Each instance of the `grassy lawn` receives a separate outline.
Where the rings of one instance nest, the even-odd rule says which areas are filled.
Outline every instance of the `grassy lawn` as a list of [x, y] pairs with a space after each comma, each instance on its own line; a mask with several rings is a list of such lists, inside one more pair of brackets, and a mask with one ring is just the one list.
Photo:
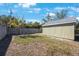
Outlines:
[[54, 39], [56, 38], [52, 39], [49, 37], [42, 35], [30, 35], [26, 36], [22, 35], [23, 36], [13, 36], [13, 38], [12, 42], [9, 47], [7, 52], [6, 55], [31, 55], [29, 56], [33, 55], [32, 56], [36, 55], [40, 56], [40, 55], [44, 56], [45, 55], [53, 56], [54, 55], [59, 55], [57, 56], [62, 55], [60, 56], [65, 55], [79, 55], [79, 50], [78, 52], [79, 48], [78, 44], [74, 44], [73, 42], [67, 42]]

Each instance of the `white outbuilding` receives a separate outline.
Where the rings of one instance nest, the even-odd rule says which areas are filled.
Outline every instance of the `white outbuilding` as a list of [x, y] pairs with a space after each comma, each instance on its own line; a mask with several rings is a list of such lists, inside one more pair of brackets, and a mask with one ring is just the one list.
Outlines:
[[66, 39], [70, 39], [74, 40], [75, 36], [75, 30], [76, 22], [77, 22], [76, 18], [72, 17], [68, 17], [68, 18], [56, 20], [54, 21], [55, 20], [51, 20], [42, 25], [42, 28], [43, 32], [42, 30], [43, 34], [54, 37]]

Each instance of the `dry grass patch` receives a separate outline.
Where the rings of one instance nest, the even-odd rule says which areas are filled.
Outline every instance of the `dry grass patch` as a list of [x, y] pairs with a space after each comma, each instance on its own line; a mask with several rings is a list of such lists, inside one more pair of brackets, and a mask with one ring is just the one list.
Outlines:
[[72, 55], [79, 55], [79, 50], [78, 52], [79, 48], [78, 44], [75, 44], [67, 42], [54, 39], [52, 39], [46, 36], [42, 35], [29, 35], [25, 36], [27, 35], [23, 35], [21, 36], [15, 36], [14, 35], [13, 40], [10, 46], [11, 47], [9, 47], [6, 55], [31, 55], [34, 56], [34, 55], [38, 56], [36, 55], [41, 56], [39, 55], [44, 56], [48, 55], [47, 56], [49, 55], [53, 56], [54, 55], [59, 55], [57, 56], [62, 55], [60, 56], [65, 55], [69, 55], [67, 56]]

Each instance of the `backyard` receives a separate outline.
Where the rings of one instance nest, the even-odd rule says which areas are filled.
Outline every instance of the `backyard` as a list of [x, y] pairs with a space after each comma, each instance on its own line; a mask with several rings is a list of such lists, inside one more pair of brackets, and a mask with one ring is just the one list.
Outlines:
[[10, 55], [13, 56], [58, 56], [69, 55], [67, 56], [72, 55], [77, 55], [75, 56], [79, 55], [79, 43], [74, 41], [69, 41], [59, 40], [55, 38], [51, 38], [41, 34], [33, 34], [29, 35], [20, 35], [14, 36], [13, 35], [12, 40], [9, 46], [5, 55], [10, 56]]
[[[18, 3], [13, 3], [9, 4], [7, 3], [3, 3], [5, 4], [0, 4], [1, 9], [0, 13], [1, 11], [0, 18], [0, 56], [79, 56], [79, 41], [78, 43], [79, 39], [79, 12], [77, 12], [78, 7], [77, 7], [79, 4], [73, 3], [61, 3], [63, 4], [59, 3], [49, 3], [51, 4], [47, 3], [36, 3], [32, 5], [33, 4], [21, 3], [22, 4]], [[61, 8], [64, 7], [66, 8]], [[72, 40], [69, 40], [70, 39]]]

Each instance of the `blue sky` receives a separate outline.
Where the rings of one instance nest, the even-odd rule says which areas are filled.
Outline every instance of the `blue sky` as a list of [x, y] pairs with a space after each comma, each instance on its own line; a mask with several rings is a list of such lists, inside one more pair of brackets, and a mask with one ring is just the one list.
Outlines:
[[68, 16], [72, 16], [77, 18], [78, 20], [79, 18], [79, 4], [77, 3], [3, 3], [5, 4], [0, 4], [0, 15], [9, 15], [10, 11], [10, 8], [12, 10], [13, 14], [12, 13], [13, 16], [22, 18], [22, 17], [27, 21], [36, 21], [40, 22], [42, 19], [43, 18], [49, 13], [50, 15], [55, 16], [55, 12], [59, 11], [63, 9], [67, 9], [68, 11]]

